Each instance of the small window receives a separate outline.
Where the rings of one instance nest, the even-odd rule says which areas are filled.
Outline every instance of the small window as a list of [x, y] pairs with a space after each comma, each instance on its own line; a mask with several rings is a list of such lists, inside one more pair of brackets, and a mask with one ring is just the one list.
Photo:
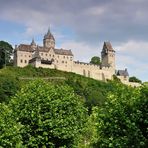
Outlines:
[[67, 63], [67, 61], [64, 62]]
[[65, 59], [65, 56], [62, 57]]
[[27, 63], [27, 60], [25, 60], [25, 63]]
[[47, 54], [46, 55], [47, 57]]
[[43, 53], [40, 54], [43, 56]]
[[23, 60], [21, 58], [20, 62], [23, 63]]
[[61, 62], [64, 63], [64, 61]]
[[57, 62], [58, 64], [58, 59]]
[[54, 55], [53, 56], [54, 58]]

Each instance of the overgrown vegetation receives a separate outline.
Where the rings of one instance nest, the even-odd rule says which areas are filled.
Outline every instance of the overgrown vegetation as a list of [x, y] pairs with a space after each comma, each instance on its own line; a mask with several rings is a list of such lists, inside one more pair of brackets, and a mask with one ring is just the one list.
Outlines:
[[[148, 89], [147, 84], [137, 88], [133, 88], [122, 84], [118, 79], [114, 78], [114, 81], [103, 82], [81, 76], [73, 73], [69, 73], [55, 70], [39, 68], [35, 68], [28, 66], [24, 68], [12, 67], [8, 67], [0, 70], [0, 102], [1, 100], [0, 109], [0, 147], [61, 147], [96, 148], [100, 147], [104, 148], [109, 147], [113, 148], [117, 147], [124, 148], [135, 147], [142, 148], [146, 148], [148, 144]], [[48, 78], [44, 80], [41, 78]], [[34, 80], [35, 77], [38, 80]]]

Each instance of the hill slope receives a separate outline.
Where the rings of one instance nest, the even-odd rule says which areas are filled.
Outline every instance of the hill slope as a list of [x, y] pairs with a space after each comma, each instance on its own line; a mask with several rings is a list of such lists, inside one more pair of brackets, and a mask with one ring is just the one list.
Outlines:
[[51, 69], [35, 68], [31, 66], [28, 66], [24, 68], [14, 67], [10, 67], [4, 68], [0, 70], [0, 97], [0, 102], [8, 102], [10, 98], [10, 96], [15, 95], [16, 91], [20, 89], [22, 85], [24, 85], [33, 79], [38, 78], [46, 78], [46, 80], [59, 85], [60, 84], [66, 84], [70, 86], [74, 89], [75, 93], [81, 96], [85, 99], [85, 103], [88, 108], [91, 109], [93, 105], [94, 106], [98, 105], [102, 105], [105, 101], [107, 92], [112, 90], [113, 86], [111, 82], [107, 82], [107, 83], [89, 78], [79, 75], [72, 73], [65, 72], [53, 69]]

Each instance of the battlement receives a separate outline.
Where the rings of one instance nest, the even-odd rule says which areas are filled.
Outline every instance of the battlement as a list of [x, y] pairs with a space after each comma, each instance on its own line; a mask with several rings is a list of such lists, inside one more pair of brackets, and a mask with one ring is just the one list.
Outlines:
[[96, 68], [100, 68], [100, 65], [97, 65], [89, 63], [82, 62], [76, 61], [74, 61], [74, 64], [85, 66], [96, 67]]

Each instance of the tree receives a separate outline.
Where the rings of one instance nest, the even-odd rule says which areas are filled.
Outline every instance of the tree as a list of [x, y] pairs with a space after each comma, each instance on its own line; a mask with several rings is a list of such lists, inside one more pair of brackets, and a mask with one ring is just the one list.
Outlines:
[[21, 127], [21, 124], [20, 123], [16, 123], [15, 119], [13, 117], [12, 111], [7, 105], [3, 104], [0, 103], [0, 147], [16, 147], [21, 145], [21, 140], [22, 142], [21, 138], [20, 131], [19, 131]]
[[140, 79], [139, 79], [134, 76], [133, 76], [129, 78], [129, 82], [133, 82], [142, 83]]
[[6, 75], [2, 74], [0, 76], [0, 103], [4, 102], [7, 103], [9, 102], [11, 98], [9, 97], [11, 97], [18, 91], [20, 86], [19, 87], [19, 83], [18, 81], [15, 77], [10, 75], [9, 73], [9, 75], [5, 74]]
[[45, 82], [41, 80], [36, 80], [27, 85], [21, 89], [21, 91], [17, 93], [15, 97], [11, 99], [10, 105], [12, 109], [17, 122], [21, 123], [23, 126], [21, 130], [23, 141], [23, 145], [30, 147], [63, 147], [61, 146], [71, 147], [77, 140], [77, 138], [82, 130], [86, 119], [86, 109], [84, 108], [82, 100], [76, 95], [74, 93], [73, 89], [66, 85], [58, 86]]
[[100, 57], [96, 56], [94, 56], [93, 58], [92, 56], [90, 63], [93, 64], [99, 65], [101, 62], [100, 61]]
[[148, 132], [148, 121], [146, 115], [147, 117], [148, 112], [147, 107], [148, 101], [147, 96], [148, 98], [148, 88], [145, 87], [141, 88], [136, 88], [136, 89], [129, 87], [123, 85], [118, 83], [116, 89], [116, 91], [110, 93], [106, 102], [104, 106], [94, 110], [93, 114], [94, 114], [96, 118], [95, 123], [97, 131], [97, 135], [95, 139], [92, 143], [93, 147], [112, 147], [110, 148], [119, 147], [124, 148], [133, 147], [146, 148], [148, 144], [148, 136], [147, 138]]
[[2, 68], [2, 67], [10, 62], [11, 56], [13, 52], [13, 48], [12, 47], [9, 43], [4, 41], [0, 41], [0, 68]]

